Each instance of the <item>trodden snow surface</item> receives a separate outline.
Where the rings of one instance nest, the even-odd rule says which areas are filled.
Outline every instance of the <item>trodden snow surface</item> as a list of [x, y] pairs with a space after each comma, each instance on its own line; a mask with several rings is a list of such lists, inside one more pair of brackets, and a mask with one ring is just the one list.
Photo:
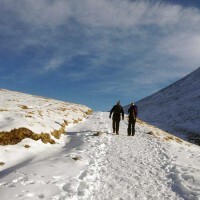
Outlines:
[[[51, 145], [38, 155], [29, 156], [26, 160], [0, 172], [0, 200], [29, 199], [35, 199], [64, 200], [71, 199], [118, 200], [126, 200], [130, 199], [145, 200], [174, 200], [179, 199], [192, 200], [196, 200], [200, 199], [200, 148], [194, 145], [185, 143], [180, 144], [173, 141], [164, 141], [151, 135], [145, 134], [149, 131], [148, 126], [137, 124], [135, 137], [127, 136], [127, 120], [120, 121], [120, 134], [116, 135], [112, 133], [111, 121], [108, 117], [109, 113], [96, 112], [79, 124], [68, 127], [68, 135], [64, 136], [65, 143], [59, 147]], [[100, 132], [100, 136], [95, 136], [96, 132]]]

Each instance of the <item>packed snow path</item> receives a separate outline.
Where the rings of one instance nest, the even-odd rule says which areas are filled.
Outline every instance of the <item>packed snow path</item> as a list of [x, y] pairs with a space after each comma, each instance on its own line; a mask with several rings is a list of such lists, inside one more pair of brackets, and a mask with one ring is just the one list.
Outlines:
[[[97, 112], [93, 114], [90, 118], [83, 122], [70, 128], [68, 132], [67, 143], [62, 149], [49, 155], [42, 155], [36, 158], [33, 158], [11, 169], [5, 170], [0, 174], [0, 192], [2, 200], [13, 199], [29, 199], [74, 200], [78, 199], [91, 200], [161, 200], [179, 200], [183, 199], [188, 200], [196, 200], [200, 199], [200, 189], [199, 174], [200, 170], [199, 165], [200, 161], [199, 150], [198, 148], [191, 149], [184, 146], [163, 142], [147, 134], [148, 129], [140, 125], [136, 125], [136, 136], [127, 136], [127, 120], [121, 121], [119, 135], [112, 134], [111, 119], [108, 118], [108, 113]], [[177, 157], [185, 157], [184, 161], [179, 161]], [[99, 136], [93, 136], [98, 132], [103, 134]], [[71, 159], [77, 157], [77, 161]]]

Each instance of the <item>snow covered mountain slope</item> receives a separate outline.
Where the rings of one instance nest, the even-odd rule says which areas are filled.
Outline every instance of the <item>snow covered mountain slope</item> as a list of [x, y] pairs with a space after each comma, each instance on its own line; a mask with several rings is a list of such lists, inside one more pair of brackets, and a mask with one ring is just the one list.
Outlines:
[[[0, 144], [2, 154], [4, 151], [3, 158], [2, 158], [0, 153], [0, 169], [11, 167], [17, 164], [22, 162], [28, 158], [31, 159], [33, 156], [43, 152], [43, 150], [48, 149], [53, 145], [53, 149], [48, 151], [55, 150], [61, 146], [65, 145], [67, 141], [66, 136], [64, 136], [68, 128], [74, 124], [78, 123], [83, 120], [91, 114], [92, 110], [85, 106], [60, 101], [37, 96], [30, 95], [1, 89], [0, 92]], [[28, 153], [26, 157], [23, 156]], [[1, 146], [2, 145], [7, 145], [5, 146]]]
[[[31, 148], [25, 151], [21, 146], [15, 146], [17, 151], [21, 151], [23, 155], [26, 159], [12, 167], [3, 166], [3, 171], [0, 167], [0, 188], [1, 200], [13, 199], [18, 200], [28, 199], [69, 200], [105, 200], [109, 199], [124, 200], [183, 200], [200, 200], [200, 147], [190, 144], [181, 140], [176, 140], [172, 139], [173, 136], [147, 124], [139, 121], [136, 125], [136, 133], [134, 137], [127, 135], [127, 116], [120, 124], [120, 128], [119, 135], [112, 134], [112, 122], [109, 118], [109, 113], [95, 112], [87, 119], [78, 124], [68, 127], [68, 135], [66, 135], [66, 143], [62, 146], [51, 145], [49, 149], [40, 154], [36, 154], [30, 158], [29, 155]], [[10, 146], [2, 146], [0, 150], [2, 153], [0, 159], [8, 159], [6, 153], [10, 151]], [[155, 134], [145, 134], [151, 132]]]
[[44, 143], [48, 142], [54, 144], [56, 139], [59, 139], [61, 133], [65, 133], [65, 127], [71, 123], [77, 123], [85, 118], [91, 111], [88, 107], [71, 103], [68, 103], [36, 96], [1, 89], [0, 92], [0, 145], [16, 144], [25, 138], [30, 138], [36, 140], [41, 139]]
[[160, 128], [178, 135], [184, 138], [188, 132], [194, 134], [200, 134], [200, 67], [190, 74], [171, 85], [146, 98], [143, 99], [136, 103], [138, 106], [139, 114], [139, 118], [147, 122]]

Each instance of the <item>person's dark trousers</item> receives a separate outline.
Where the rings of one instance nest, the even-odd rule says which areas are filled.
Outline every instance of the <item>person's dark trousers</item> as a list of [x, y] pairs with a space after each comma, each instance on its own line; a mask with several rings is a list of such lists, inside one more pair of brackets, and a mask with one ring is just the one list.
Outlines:
[[117, 132], [115, 133], [119, 134], [119, 126], [120, 120], [113, 119], [113, 133]]
[[131, 133], [133, 137], [135, 134], [135, 125], [136, 121], [134, 120], [130, 120], [128, 124], [128, 136], [131, 136]]

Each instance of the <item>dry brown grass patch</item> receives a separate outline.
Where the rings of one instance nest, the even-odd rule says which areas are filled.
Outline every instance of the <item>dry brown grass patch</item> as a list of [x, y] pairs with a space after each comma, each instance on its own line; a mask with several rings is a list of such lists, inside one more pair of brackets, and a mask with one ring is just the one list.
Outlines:
[[151, 131], [146, 133], [149, 135], [155, 136], [157, 135], [153, 132]]
[[93, 136], [101, 136], [103, 133], [99, 131], [95, 133], [94, 132]]
[[174, 137], [172, 136], [168, 136], [163, 139], [166, 141], [174, 140]]
[[175, 138], [175, 141], [178, 143], [182, 143], [183, 141], [181, 139], [177, 138]]
[[33, 118], [32, 117], [31, 115], [25, 115], [25, 117], [29, 118]]
[[2, 166], [6, 164], [4, 162], [0, 162], [0, 166]]
[[65, 108], [59, 108], [59, 110], [64, 112], [69, 109]]
[[6, 109], [0, 109], [0, 112], [7, 111], [9, 110]]
[[68, 124], [68, 123], [65, 119], [63, 124], [62, 124], [60, 129], [58, 130], [53, 130], [55, 131], [51, 132], [51, 136], [52, 134], [56, 139], [60, 139], [61, 134], [65, 134], [66, 133], [65, 129]]
[[93, 110], [89, 109], [84, 113], [87, 115], [89, 115], [93, 113]]
[[68, 125], [68, 121], [66, 120], [64, 120], [64, 124], [67, 126]]
[[74, 119], [73, 122], [75, 124], [80, 123], [78, 122], [83, 120], [79, 118], [78, 119]]
[[0, 145], [13, 145], [18, 143], [23, 140], [23, 139], [28, 138], [35, 140], [37, 140], [41, 139], [43, 143], [48, 143], [55, 144], [55, 141], [52, 139], [51, 138], [49, 134], [47, 133], [36, 134], [34, 133], [30, 130], [26, 128], [17, 128], [19, 129], [14, 129], [9, 132], [0, 132]]
[[82, 158], [82, 157], [77, 155], [76, 155], [71, 158], [76, 161], [83, 159]]
[[76, 124], [78, 123], [78, 120], [73, 120], [73, 123]]
[[52, 134], [56, 139], [60, 139], [61, 134], [65, 133], [65, 129], [66, 128], [62, 127], [58, 130], [53, 130], [55, 131], [51, 132], [51, 136]]
[[19, 105], [20, 108], [25, 109], [30, 109], [25, 105]]

